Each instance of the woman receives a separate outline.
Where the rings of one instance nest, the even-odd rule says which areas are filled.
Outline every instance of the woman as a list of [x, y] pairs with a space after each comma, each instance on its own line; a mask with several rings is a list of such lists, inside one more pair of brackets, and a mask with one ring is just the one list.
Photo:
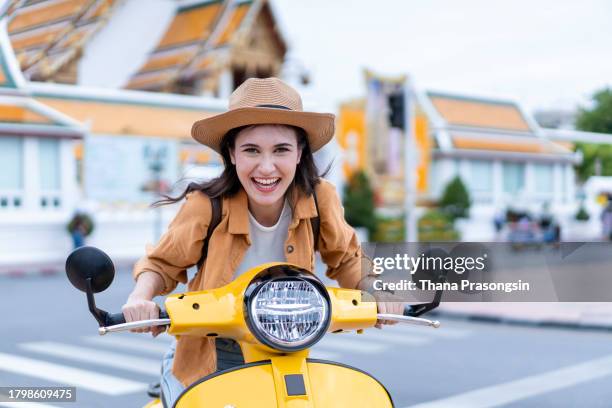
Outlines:
[[[237, 276], [254, 266], [267, 262], [286, 261], [314, 271], [314, 242], [310, 219], [319, 216], [319, 237], [316, 247], [327, 266], [327, 276], [337, 280], [343, 288], [363, 288], [360, 246], [354, 230], [345, 222], [342, 207], [334, 186], [318, 176], [312, 153], [330, 141], [334, 132], [334, 116], [330, 114], [303, 112], [300, 94], [277, 78], [248, 79], [230, 95], [230, 111], [196, 122], [192, 129], [192, 137], [223, 155], [225, 168], [221, 176], [196, 187], [192, 185], [180, 197], [163, 201], [174, 202], [187, 198], [185, 202], [156, 247], [151, 249], [134, 267], [135, 287], [122, 309], [127, 321], [158, 318], [158, 309], [152, 297], [170, 293], [179, 282], [187, 282], [186, 269], [198, 263], [212, 214], [210, 197], [222, 197], [222, 218], [209, 239], [208, 257], [188, 286], [190, 291], [215, 288], [228, 284]], [[181, 337], [165, 357], [162, 366], [162, 393], [167, 403], [171, 404], [186, 386], [217, 369], [226, 369], [243, 362], [239, 346], [234, 341]], [[395, 303], [378, 303], [379, 313], [402, 313], [402, 305]], [[158, 335], [160, 328], [140, 329]]]

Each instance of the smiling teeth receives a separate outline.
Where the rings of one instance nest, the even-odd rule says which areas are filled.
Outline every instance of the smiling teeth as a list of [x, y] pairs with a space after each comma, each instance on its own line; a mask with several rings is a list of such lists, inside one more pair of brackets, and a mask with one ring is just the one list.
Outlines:
[[276, 183], [279, 179], [280, 178], [272, 179], [262, 179], [254, 178], [255, 181], [260, 184], [266, 185], [270, 185]]

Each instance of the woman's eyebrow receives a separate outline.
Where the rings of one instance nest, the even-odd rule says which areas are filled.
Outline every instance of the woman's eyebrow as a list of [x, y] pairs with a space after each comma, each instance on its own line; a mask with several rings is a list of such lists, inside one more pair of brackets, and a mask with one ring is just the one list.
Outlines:
[[280, 143], [275, 145], [275, 147], [292, 147], [294, 146], [290, 143], [286, 143], [287, 142], [283, 143]]
[[240, 148], [247, 147], [252, 147], [259, 148], [259, 145], [252, 143], [245, 143], [241, 145]]

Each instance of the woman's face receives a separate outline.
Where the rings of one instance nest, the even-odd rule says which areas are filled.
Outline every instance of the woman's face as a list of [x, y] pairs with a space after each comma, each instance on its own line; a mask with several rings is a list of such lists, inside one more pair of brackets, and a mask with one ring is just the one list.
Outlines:
[[284, 195], [294, 178], [297, 166], [301, 157], [301, 150], [298, 146], [296, 133], [292, 128], [280, 125], [257, 125], [242, 130], [237, 136], [234, 144], [234, 148], [230, 150], [231, 161], [236, 167], [237, 175], [249, 198], [251, 204], [259, 206], [272, 206], [283, 202]]

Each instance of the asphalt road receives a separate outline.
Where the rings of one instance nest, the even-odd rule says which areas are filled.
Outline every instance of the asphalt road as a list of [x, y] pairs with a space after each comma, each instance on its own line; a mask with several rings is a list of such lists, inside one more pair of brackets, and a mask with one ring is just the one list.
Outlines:
[[[362, 335], [346, 334], [328, 336], [313, 349], [312, 356], [346, 363], [371, 373], [388, 388], [397, 407], [489, 407], [496, 406], [519, 407], [610, 407], [612, 399], [612, 333], [523, 327], [442, 320], [442, 327], [438, 329], [397, 325], [380, 331], [373, 329]], [[80, 407], [141, 407], [149, 400], [143, 388], [157, 377], [160, 358], [170, 338], [153, 339], [148, 335], [127, 333], [99, 337], [96, 332], [97, 324], [88, 312], [84, 294], [72, 288], [63, 275], [14, 278], [0, 276], [0, 309], [3, 313], [0, 334], [0, 386], [55, 386], [77, 384], [77, 402], [64, 404], [12, 405], [0, 403], [0, 407], [43, 408], [51, 406]], [[118, 312], [133, 284], [128, 272], [117, 273], [115, 281], [108, 291], [97, 296], [98, 307]]]

